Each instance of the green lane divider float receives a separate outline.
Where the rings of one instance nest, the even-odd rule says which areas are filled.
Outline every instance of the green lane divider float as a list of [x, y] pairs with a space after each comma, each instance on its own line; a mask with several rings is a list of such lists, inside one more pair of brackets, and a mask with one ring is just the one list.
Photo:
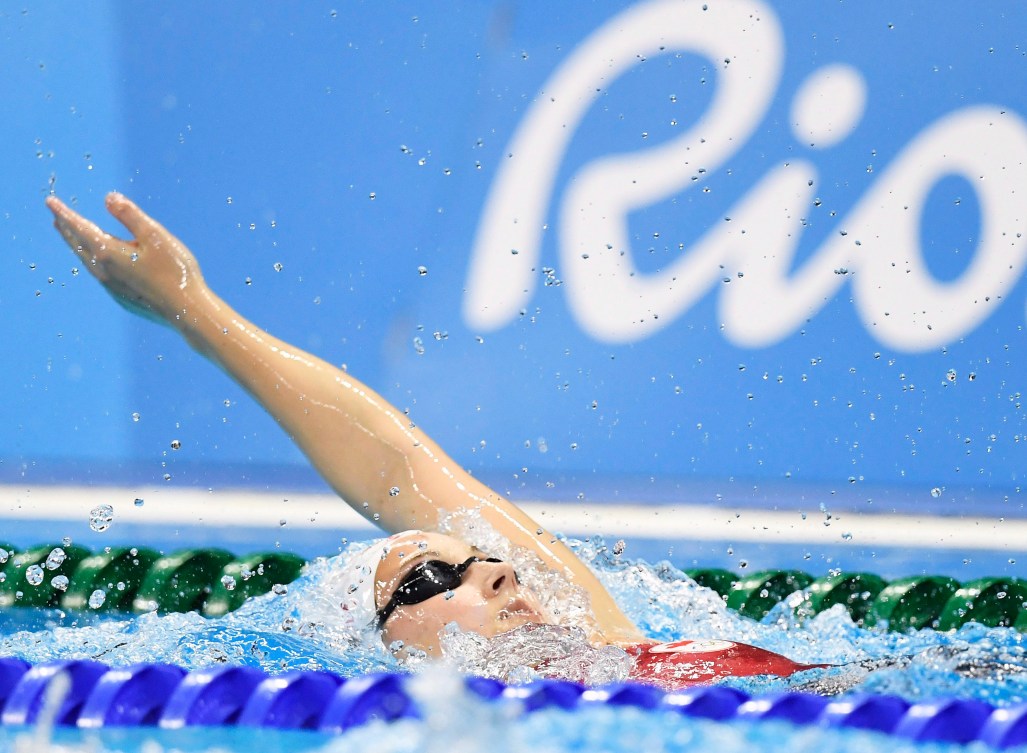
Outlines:
[[89, 550], [77, 545], [59, 546], [41, 545], [20, 551], [4, 548], [9, 553], [1, 573], [4, 577], [0, 585], [0, 607], [19, 605], [35, 607], [57, 607], [67, 588], [72, 574], [81, 562], [91, 554]]
[[945, 604], [939, 617], [939, 629], [944, 630], [956, 628], [967, 622], [973, 621], [990, 626], [1021, 626], [1027, 629], [1027, 611], [1024, 607], [1024, 603], [1027, 598], [1027, 581], [1010, 578], [982, 578], [967, 583], [957, 590]]
[[147, 569], [158, 559], [159, 554], [152, 549], [119, 547], [104, 551], [85, 558], [74, 572], [61, 603], [62, 608], [74, 610], [96, 609], [106, 611], [129, 611], [135, 594]]
[[741, 579], [734, 583], [727, 595], [727, 605], [741, 614], [759, 620], [768, 613], [775, 605], [794, 592], [804, 590], [813, 580], [812, 576], [800, 571], [792, 570], [767, 570]]
[[133, 611], [142, 613], [155, 610], [162, 613], [199, 611], [225, 568], [234, 558], [234, 554], [222, 549], [208, 548], [180, 551], [161, 558], [149, 568], [133, 601]]
[[[190, 549], [164, 555], [145, 547], [113, 547], [94, 553], [79, 545], [42, 545], [22, 550], [0, 542], [0, 606], [58, 607], [69, 610], [186, 612], [197, 611], [214, 618], [239, 608], [250, 597], [270, 592], [284, 593], [286, 585], [298, 577], [305, 563], [296, 555], [278, 552], [255, 553], [241, 558], [219, 548]], [[981, 578], [962, 584], [947, 576], [914, 576], [889, 582], [869, 572], [841, 572], [818, 578], [797, 570], [769, 570], [743, 576], [723, 569], [707, 568], [685, 571], [700, 585], [717, 591], [731, 608], [753, 619], [763, 619], [779, 602], [800, 591], [803, 597], [797, 608], [810, 616], [841, 604], [857, 624], [901, 631], [928, 627], [949, 631], [971, 621], [991, 627], [1012, 627], [1027, 633], [1027, 580], [1003, 577]]]
[[803, 601], [799, 608], [812, 616], [841, 603], [855, 622], [866, 627], [885, 625], [892, 631], [902, 631], [929, 627], [941, 630], [955, 629], [971, 621], [990, 627], [1013, 627], [1027, 633], [1027, 581], [1015, 578], [982, 578], [962, 584], [947, 576], [914, 576], [889, 582], [871, 573], [838, 573], [816, 579], [802, 571], [788, 570], [771, 570], [744, 576], [720, 569], [705, 568], [685, 571], [699, 585], [713, 589], [724, 598], [730, 608], [755, 619], [762, 619], [781, 601], [796, 591], [803, 591]]
[[295, 555], [277, 552], [258, 553], [239, 558], [225, 550], [215, 548], [186, 550], [163, 556], [155, 550], [143, 547], [113, 547], [94, 553], [79, 545], [42, 545], [22, 550], [0, 542], [0, 607], [18, 606], [62, 608], [68, 610], [158, 612], [200, 611], [209, 616], [220, 616], [239, 607], [247, 598], [269, 592], [284, 593], [286, 585], [298, 577], [305, 563]]
[[211, 594], [204, 602], [202, 611], [206, 616], [215, 617], [225, 614], [238, 608], [251, 596], [269, 592], [280, 592], [284, 585], [296, 579], [305, 563], [302, 559], [292, 554], [275, 553], [254, 555], [228, 563], [225, 567]]
[[856, 573], [840, 573], [815, 580], [809, 586], [810, 606], [815, 614], [839, 604], [843, 605], [857, 624], [865, 624], [868, 613], [880, 593], [887, 585], [885, 581], [875, 574], [860, 572]]
[[871, 607], [866, 622], [870, 626], [885, 622], [894, 630], [920, 629], [926, 627], [937, 627], [937, 621], [945, 604], [961, 585], [955, 579], [943, 576], [918, 576], [900, 579], [892, 582], [881, 592]]

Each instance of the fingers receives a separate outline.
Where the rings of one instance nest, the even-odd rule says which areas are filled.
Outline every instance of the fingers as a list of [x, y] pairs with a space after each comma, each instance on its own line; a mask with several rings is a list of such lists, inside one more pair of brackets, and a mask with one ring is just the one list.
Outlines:
[[168, 232], [157, 222], [147, 215], [135, 204], [121, 193], [112, 192], [106, 196], [106, 204], [109, 212], [117, 219], [138, 239], [157, 239], [162, 236], [167, 236]]
[[49, 196], [46, 200], [47, 205], [55, 216], [55, 226], [66, 242], [83, 261], [91, 262], [102, 249], [116, 241], [96, 225], [72, 210], [54, 196]]

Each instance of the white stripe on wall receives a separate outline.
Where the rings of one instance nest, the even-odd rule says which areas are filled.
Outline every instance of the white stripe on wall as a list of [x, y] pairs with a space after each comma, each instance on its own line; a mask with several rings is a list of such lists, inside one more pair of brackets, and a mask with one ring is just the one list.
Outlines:
[[[804, 516], [798, 512], [683, 504], [654, 507], [637, 504], [534, 503], [521, 504], [524, 509], [549, 529], [577, 537], [599, 533], [607, 537], [629, 537], [666, 540], [789, 543], [826, 546], [892, 547], [1022, 552], [1027, 536], [1027, 520], [917, 515], [841, 513], [829, 519], [823, 512]], [[0, 485], [0, 518], [47, 521], [85, 521], [95, 506], [110, 503], [119, 523], [178, 526], [279, 527], [284, 520], [290, 528], [367, 530], [370, 536], [375, 527], [331, 494], [289, 494], [247, 491], [207, 491], [199, 489], [161, 489], [142, 492], [126, 488], [41, 486], [32, 488]], [[135, 504], [136, 497], [144, 500], [140, 507]]]

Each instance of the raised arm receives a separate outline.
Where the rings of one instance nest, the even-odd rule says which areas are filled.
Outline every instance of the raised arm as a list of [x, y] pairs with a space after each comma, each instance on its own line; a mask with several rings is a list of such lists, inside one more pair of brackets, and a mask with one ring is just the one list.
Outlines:
[[445, 514], [478, 508], [484, 518], [513, 543], [536, 552], [549, 567], [563, 572], [589, 593], [599, 625], [607, 640], [638, 637], [638, 631], [584, 564], [519, 508], [468, 474], [402, 413], [374, 391], [341, 370], [270, 335], [235, 312], [208, 287], [190, 250], [121, 194], [109, 194], [106, 207], [135, 237], [127, 241], [111, 236], [51, 196], [46, 202], [55, 215], [55, 227], [87, 267], [121, 305], [173, 327], [197, 350], [217, 364], [256, 399], [290, 435], [329, 484], [353, 508], [391, 533], [408, 529], [437, 530]]

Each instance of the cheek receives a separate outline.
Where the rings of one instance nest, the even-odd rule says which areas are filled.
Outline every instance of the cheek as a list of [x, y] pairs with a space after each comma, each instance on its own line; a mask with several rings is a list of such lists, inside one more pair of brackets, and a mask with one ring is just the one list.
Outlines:
[[478, 632], [488, 636], [493, 635], [495, 619], [486, 602], [476, 593], [457, 589], [449, 600], [442, 596], [435, 597], [412, 609], [407, 609], [396, 613], [382, 636], [386, 646], [396, 640], [402, 640], [406, 645], [428, 650], [429, 646], [437, 646], [439, 633], [447, 624], [455, 622], [462, 630]]

